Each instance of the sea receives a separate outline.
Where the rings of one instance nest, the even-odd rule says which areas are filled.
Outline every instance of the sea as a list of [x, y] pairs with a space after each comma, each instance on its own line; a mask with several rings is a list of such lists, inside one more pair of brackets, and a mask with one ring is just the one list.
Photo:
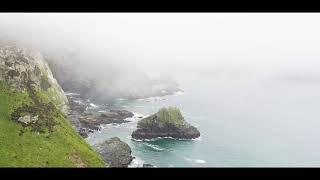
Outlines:
[[[135, 158], [129, 167], [141, 167], [144, 163], [153, 165], [157, 167], [283, 167], [292, 166], [296, 167], [311, 166], [320, 166], [320, 80], [315, 78], [286, 78], [275, 76], [262, 76], [243, 73], [245, 74], [193, 74], [187, 77], [177, 78], [183, 92], [161, 97], [153, 97], [144, 99], [128, 100], [120, 98], [105, 106], [124, 109], [134, 112], [135, 116], [129, 119], [129, 123], [115, 125], [111, 124], [103, 126], [101, 130], [90, 134], [86, 140], [92, 145], [116, 136], [129, 145]], [[200, 138], [189, 140], [183, 140], [168, 138], [153, 139], [146, 141], [136, 141], [131, 138], [131, 134], [136, 128], [140, 116], [145, 117], [157, 112], [160, 107], [175, 106], [180, 109], [187, 122], [198, 128], [201, 134]], [[93, 107], [100, 111], [104, 111], [96, 103]]]

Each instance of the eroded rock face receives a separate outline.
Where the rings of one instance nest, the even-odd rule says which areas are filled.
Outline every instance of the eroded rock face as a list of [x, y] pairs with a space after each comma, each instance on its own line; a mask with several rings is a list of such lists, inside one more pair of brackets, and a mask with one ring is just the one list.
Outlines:
[[138, 122], [137, 130], [132, 133], [132, 137], [135, 139], [149, 139], [161, 137], [170, 137], [180, 139], [192, 139], [200, 137], [200, 132], [193, 126], [186, 122], [179, 109], [174, 107], [170, 107], [166, 108], [162, 108], [155, 114], [150, 116], [143, 119]]
[[122, 142], [118, 137], [114, 137], [100, 144], [95, 145], [94, 147], [98, 153], [100, 153], [105, 161], [109, 166], [110, 167], [128, 167], [128, 166], [134, 158], [132, 157], [131, 153], [131, 149], [127, 143]]
[[41, 54], [41, 53], [28, 49], [16, 47], [17, 46], [0, 46], [0, 80], [8, 82], [10, 86], [23, 91], [27, 89], [29, 85], [36, 89], [40, 89], [48, 93], [48, 96], [52, 99], [55, 104], [62, 112], [66, 114], [68, 110], [68, 101], [62, 89], [53, 76], [51, 71], [48, 65]]

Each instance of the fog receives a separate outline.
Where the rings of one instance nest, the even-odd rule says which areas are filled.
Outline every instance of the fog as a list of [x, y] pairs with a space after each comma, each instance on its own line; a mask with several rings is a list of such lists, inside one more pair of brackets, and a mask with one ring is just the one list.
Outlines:
[[[312, 13], [164, 13], [80, 13], [7, 14], [3, 13], [0, 17], [0, 40], [13, 42], [42, 51], [50, 62], [64, 68], [70, 67], [65, 71], [54, 70], [58, 79], [70, 78], [86, 82], [89, 89], [97, 89], [93, 92], [99, 99], [103, 95], [120, 97], [124, 95], [149, 94], [149, 77], [161, 74], [168, 75], [180, 84], [182, 89], [186, 91], [186, 96], [174, 102], [192, 117], [207, 117], [202, 119], [191, 118], [191, 122], [199, 124], [208, 146], [217, 143], [227, 149], [228, 145], [234, 149], [242, 148], [264, 160], [274, 161], [274, 165], [319, 165], [320, 156], [309, 151], [319, 152], [320, 148], [318, 140], [320, 89], [320, 14]], [[222, 153], [215, 157], [224, 157]], [[64, 83], [70, 84], [70, 79]]]
[[86, 53], [90, 56], [90, 61], [95, 60], [122, 63], [154, 72], [158, 71], [171, 72], [177, 69], [188, 70], [196, 69], [205, 71], [209, 71], [216, 67], [238, 67], [261, 72], [278, 72], [283, 70], [290, 71], [317, 71], [320, 63], [318, 64], [320, 40], [319, 30], [320, 30], [319, 14], [308, 13], [304, 14], [276, 13], [96, 13], [79, 13], [53, 14], [47, 13], [23, 14], [4, 14], [0, 14], [1, 30], [2, 34], [33, 45], [40, 49], [60, 51], [75, 51], [79, 55]]
[[308, 13], [304, 14], [295, 13], [55, 13], [23, 13], [11, 14], [2, 13], [0, 17], [0, 23], [1, 39], [9, 39], [45, 52], [61, 63], [72, 63], [76, 62], [79, 73], [86, 73], [92, 76], [100, 76], [101, 72], [108, 71], [115, 73], [120, 69], [119, 74], [124, 81], [136, 76], [131, 74], [146, 74], [151, 75], [168, 74], [178, 81], [189, 76], [217, 77], [222, 76], [228, 76], [237, 77], [243, 75], [253, 78], [263, 76], [291, 78], [305, 78], [318, 79], [318, 75], [320, 51], [318, 51], [320, 44], [320, 27], [319, 14]]

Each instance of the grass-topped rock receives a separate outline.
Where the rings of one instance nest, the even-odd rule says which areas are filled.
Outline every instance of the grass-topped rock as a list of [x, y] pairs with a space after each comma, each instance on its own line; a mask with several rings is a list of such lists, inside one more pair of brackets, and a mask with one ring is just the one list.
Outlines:
[[165, 108], [162, 108], [155, 114], [145, 118], [139, 121], [137, 126], [137, 130], [132, 133], [132, 137], [135, 139], [150, 139], [160, 137], [169, 137], [183, 139], [192, 139], [196, 138], [200, 136], [200, 132], [193, 126], [186, 122], [179, 109], [175, 107], [169, 107]]

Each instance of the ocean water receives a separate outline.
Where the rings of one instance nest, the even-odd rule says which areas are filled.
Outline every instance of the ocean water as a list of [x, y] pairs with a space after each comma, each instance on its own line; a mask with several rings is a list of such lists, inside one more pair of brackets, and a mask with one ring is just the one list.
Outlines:
[[[136, 158], [130, 167], [136, 167], [146, 163], [152, 164], [158, 167], [251, 167], [264, 166], [268, 167], [291, 166], [320, 166], [320, 109], [320, 81], [315, 80], [303, 81], [292, 79], [284, 79], [276, 77], [243, 75], [231, 76], [191, 76], [179, 81], [184, 93], [168, 96], [134, 100], [117, 99], [111, 106], [126, 109], [136, 113], [129, 123], [118, 125], [105, 125], [101, 131], [91, 134], [87, 141], [91, 144], [99, 143], [110, 137], [117, 136], [122, 140], [129, 144], [132, 149], [132, 153]], [[138, 118], [141, 114], [146, 116], [156, 112], [163, 106], [178, 106], [187, 121], [198, 128], [201, 133], [201, 137], [194, 140], [158, 139], [143, 142], [131, 140], [130, 134], [136, 129]]]

